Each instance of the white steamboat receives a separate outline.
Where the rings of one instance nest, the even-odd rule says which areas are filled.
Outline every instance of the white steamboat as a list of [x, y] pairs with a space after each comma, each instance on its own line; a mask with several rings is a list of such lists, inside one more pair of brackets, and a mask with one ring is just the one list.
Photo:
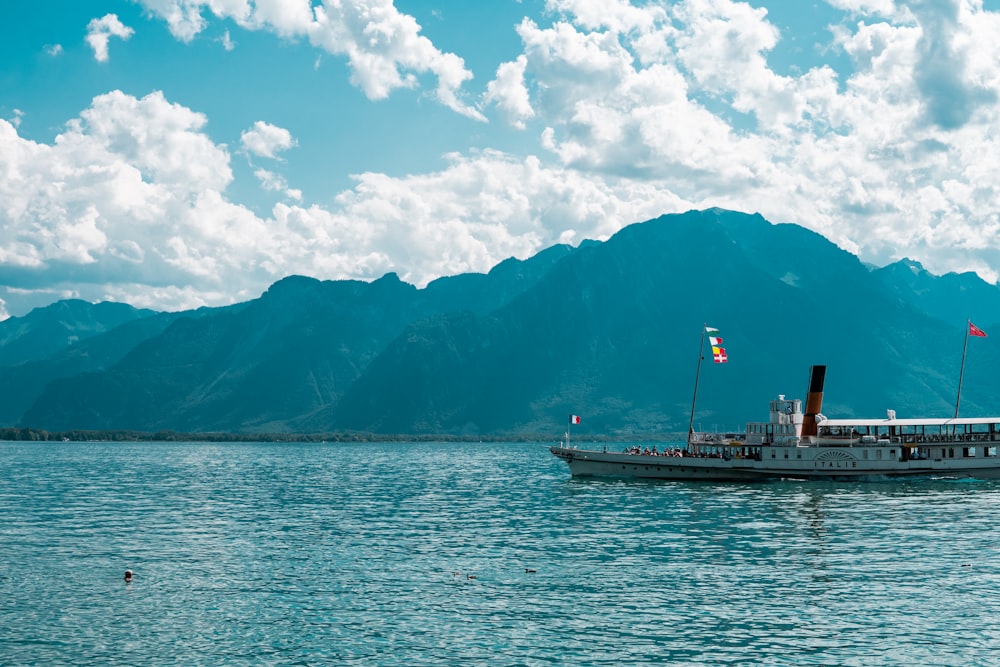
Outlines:
[[876, 480], [918, 476], [1000, 478], [1000, 458], [997, 454], [1000, 441], [1000, 417], [900, 419], [890, 409], [885, 419], [826, 419], [821, 412], [826, 366], [812, 366], [805, 410], [800, 399], [786, 399], [782, 394], [770, 402], [769, 421], [747, 423], [745, 433], [722, 435], [689, 431], [686, 449], [662, 452], [632, 448], [619, 452], [575, 448], [564, 443], [550, 448], [551, 453], [567, 462], [572, 476], [592, 476], [684, 480], [757, 481], [773, 479]]

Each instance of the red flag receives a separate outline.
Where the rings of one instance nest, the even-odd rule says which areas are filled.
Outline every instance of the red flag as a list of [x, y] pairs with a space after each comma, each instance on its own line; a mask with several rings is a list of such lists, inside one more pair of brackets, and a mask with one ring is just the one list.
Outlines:
[[725, 363], [728, 361], [728, 357], [724, 348], [713, 347], [713, 358], [716, 363]]
[[969, 320], [969, 335], [977, 337], [987, 337], [987, 334], [982, 330], [977, 327]]
[[570, 416], [569, 420], [571, 424], [580, 424], [581, 422], [581, 417], [576, 415], [570, 415]]

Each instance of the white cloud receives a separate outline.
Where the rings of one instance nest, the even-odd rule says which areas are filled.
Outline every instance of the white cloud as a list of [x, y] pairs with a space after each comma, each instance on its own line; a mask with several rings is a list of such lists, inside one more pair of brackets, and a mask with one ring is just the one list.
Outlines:
[[105, 62], [109, 60], [108, 48], [110, 37], [114, 36], [127, 41], [134, 33], [133, 29], [124, 25], [115, 14], [108, 14], [99, 19], [93, 19], [88, 23], [86, 40], [94, 52], [95, 59], [100, 62]]
[[308, 38], [311, 44], [333, 55], [346, 56], [352, 72], [351, 79], [372, 100], [385, 99], [394, 89], [418, 87], [418, 75], [430, 74], [437, 78], [436, 97], [445, 105], [464, 116], [481, 121], [486, 120], [475, 107], [462, 100], [461, 86], [473, 76], [459, 56], [439, 51], [430, 40], [420, 34], [421, 28], [413, 17], [398, 11], [391, 0], [326, 0], [314, 6], [310, 0], [137, 0], [150, 11], [165, 20], [174, 36], [184, 41], [190, 41], [206, 27], [205, 11], [221, 19], [231, 19], [247, 30], [269, 30], [284, 38]]
[[520, 129], [524, 129], [526, 120], [534, 117], [534, 111], [531, 105], [529, 93], [525, 84], [524, 75], [527, 59], [523, 54], [512, 62], [502, 63], [498, 68], [495, 80], [489, 83], [484, 99], [485, 103], [494, 103], [506, 113], [514, 125]]
[[[212, 4], [210, 0], [138, 0], [141, 4], [154, 14], [159, 16], [167, 22], [170, 31], [176, 38], [188, 43], [205, 28], [206, 22], [202, 14], [202, 9], [206, 8]], [[234, 18], [245, 14], [248, 7], [246, 2], [241, 1], [227, 7], [222, 16]], [[223, 6], [220, 2], [219, 9], [222, 10]]]
[[46, 54], [52, 57], [57, 57], [63, 53], [63, 48], [61, 44], [53, 44], [51, 45], [47, 45], [43, 48]]
[[776, 75], [767, 66], [766, 55], [778, 42], [778, 30], [766, 20], [767, 9], [753, 8], [746, 4], [705, 0], [689, 0], [676, 8], [676, 17], [684, 26], [675, 39], [679, 61], [690, 75], [700, 91], [728, 100], [735, 111], [755, 114], [759, 122], [771, 127], [777, 124], [796, 121], [802, 114], [793, 79]]
[[5, 265], [5, 285], [16, 288], [39, 281], [52, 286], [78, 281], [92, 297], [101, 284], [192, 285], [168, 243], [172, 238], [224, 239], [240, 219], [240, 208], [220, 203], [217, 194], [232, 181], [228, 153], [201, 133], [206, 118], [181, 106], [170, 104], [157, 92], [140, 100], [116, 91], [93, 99], [92, 105], [67, 125], [50, 146], [21, 139], [13, 126], [0, 120], [0, 264]]
[[258, 169], [253, 173], [260, 183], [262, 188], [267, 191], [281, 193], [286, 197], [293, 200], [301, 201], [302, 197], [302, 190], [290, 188], [285, 178], [280, 175], [268, 170], [262, 169]]
[[674, 196], [649, 185], [630, 183], [615, 188], [571, 170], [546, 168], [534, 156], [521, 159], [490, 151], [472, 156], [451, 155], [451, 164], [441, 172], [398, 178], [369, 173], [359, 175], [357, 187], [337, 197], [345, 220], [367, 220], [366, 244], [380, 251], [403, 278], [421, 285], [438, 276], [467, 271], [486, 271], [502, 259], [512, 256], [524, 258], [556, 242], [578, 242], [585, 238], [606, 238], [626, 224], [668, 210], [680, 210], [687, 205]]
[[297, 145], [296, 141], [288, 130], [262, 121], [256, 121], [252, 128], [241, 133], [241, 144], [245, 150], [258, 156], [275, 159], [278, 153], [285, 151]]
[[518, 28], [524, 42], [528, 68], [538, 83], [539, 92], [532, 105], [540, 117], [553, 123], [543, 134], [543, 145], [557, 155], [566, 166], [604, 174], [635, 178], [667, 178], [675, 175], [694, 188], [695, 199], [703, 181], [740, 188], [763, 167], [758, 137], [739, 135], [726, 123], [689, 97], [691, 84], [674, 63], [657, 63], [637, 70], [632, 54], [624, 47], [619, 36], [609, 32], [588, 33], [562, 22], [544, 29], [527, 20]]
[[[1000, 114], [995, 103], [1000, 86], [1000, 48], [993, 36], [1000, 27], [997, 13], [984, 11], [979, 3], [944, 0], [919, 4], [915, 10], [888, 2], [839, 2], [849, 13], [834, 29], [834, 44], [853, 58], [854, 71], [839, 73], [824, 65], [793, 76], [776, 74], [768, 59], [783, 38], [763, 9], [727, 0], [688, 0], [671, 4], [549, 0], [548, 7], [559, 13], [548, 26], [527, 19], [518, 27], [524, 53], [501, 67], [485, 98], [519, 121], [515, 108], [532, 109], [534, 123], [544, 127], [539, 140], [562, 164], [594, 178], [632, 180], [665, 189], [683, 200], [761, 212], [772, 219], [806, 224], [876, 264], [918, 254], [932, 271], [976, 269], [987, 279], [995, 279], [1000, 236], [996, 231], [1000, 192], [987, 175], [996, 161], [991, 150], [1000, 129]], [[532, 85], [510, 86], [510, 82], [530, 81]]]
[[[883, 263], [910, 255], [935, 272], [972, 269], [995, 280], [1000, 260], [1000, 108], [983, 101], [1000, 92], [1000, 18], [976, 5], [924, 4], [920, 11], [862, 2], [835, 28], [832, 48], [851, 60], [849, 73], [823, 65], [795, 75], [777, 73], [769, 62], [783, 39], [764, 12], [726, 0], [690, 0], [671, 4], [551, 0], [547, 24], [525, 19], [517, 28], [522, 44], [483, 92], [484, 107], [507, 115], [513, 123], [537, 128], [538, 145], [518, 156], [490, 149], [451, 154], [440, 171], [399, 177], [365, 172], [329, 206], [301, 206], [301, 193], [272, 169], [253, 172], [260, 187], [285, 198], [263, 217], [226, 197], [234, 177], [228, 149], [205, 135], [207, 118], [156, 93], [138, 99], [117, 91], [97, 97], [50, 145], [19, 137], [16, 122], [0, 122], [0, 263], [8, 311], [16, 290], [44, 289], [163, 308], [225, 303], [255, 296], [275, 280], [293, 272], [324, 278], [375, 278], [390, 270], [417, 284], [460, 271], [484, 271], [508, 256], [524, 257], [552, 243], [607, 237], [627, 223], [690, 208], [723, 206], [809, 226], [870, 262]], [[178, 35], [194, 28], [203, 8], [244, 25], [336, 44], [349, 57], [359, 84], [377, 97], [426, 73], [453, 71], [438, 82], [458, 94], [465, 67], [439, 62], [413, 21], [383, 2], [322, 7], [322, 21], [306, 2], [146, 1], [176, 10]], [[239, 137], [247, 155], [275, 158], [296, 144], [289, 131], [260, 121]], [[943, 90], [962, 103], [961, 115], [942, 115]], [[924, 71], [936, 48], [955, 71]], [[924, 26], [944, 16], [947, 25]]]
[[856, 15], [875, 16], [879, 16], [891, 18], [900, 16], [901, 12], [905, 13], [905, 8], [902, 9], [898, 8], [894, 0], [827, 0], [828, 4]]
[[609, 30], [614, 33], [645, 33], [653, 31], [667, 16], [665, 9], [651, 3], [641, 7], [634, 6], [629, 0], [546, 0], [547, 9], [572, 17], [573, 23], [591, 31]]
[[916, 3], [913, 10], [920, 24], [922, 33], [918, 46], [918, 59], [915, 69], [915, 82], [923, 100], [924, 114], [927, 121], [945, 129], [954, 129], [967, 123], [981, 106], [994, 106], [997, 98], [995, 87], [990, 87], [990, 82], [970, 80], [968, 75], [969, 43], [966, 31], [961, 29], [959, 23], [961, 3], [956, 0], [946, 0], [938, 3]]
[[[267, 218], [228, 200], [224, 193], [232, 179], [229, 152], [203, 134], [206, 118], [155, 93], [140, 99], [116, 91], [99, 97], [49, 145], [20, 138], [12, 124], [0, 120], [0, 260], [6, 294], [34, 285], [91, 299], [113, 298], [155, 308], [182, 308], [254, 298], [275, 280], [296, 272], [323, 278], [375, 278], [390, 270], [421, 285], [443, 274], [486, 270], [509, 256], [525, 257], [555, 242], [608, 236], [627, 222], [688, 206], [671, 194], [648, 184], [628, 183], [613, 187], [564, 168], [545, 168], [537, 158], [519, 158], [492, 151], [467, 156], [451, 155], [446, 170], [398, 179], [370, 172], [356, 176], [357, 186], [338, 195], [335, 208], [278, 203]], [[258, 169], [260, 183], [297, 201], [296, 193], [279, 174]]]
[[472, 78], [472, 73], [464, 68], [464, 61], [456, 55], [439, 51], [430, 40], [420, 34], [420, 27], [412, 16], [400, 13], [393, 5], [392, 0], [357, 0], [353, 2], [327, 2], [314, 8], [315, 21], [309, 25], [308, 32], [311, 42], [330, 53], [347, 56], [352, 70], [352, 81], [361, 88], [370, 99], [385, 99], [395, 88], [411, 88], [417, 85], [416, 74], [431, 73], [438, 78], [437, 95], [440, 101], [453, 110], [476, 120], [485, 120], [479, 111], [461, 101], [459, 91], [463, 83]]

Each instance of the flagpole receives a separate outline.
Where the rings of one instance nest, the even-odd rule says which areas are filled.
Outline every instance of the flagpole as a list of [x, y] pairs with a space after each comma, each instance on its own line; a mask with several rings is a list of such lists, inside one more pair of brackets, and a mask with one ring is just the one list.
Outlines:
[[699, 347], [698, 360], [691, 411], [689, 423], [689, 429], [687, 439], [687, 444], [690, 445], [693, 432], [693, 422], [700, 375], [700, 370], [702, 362], [704, 358], [703, 354], [705, 333], [707, 328], [707, 323], [702, 328], [700, 344]]
[[566, 448], [569, 449], [570, 447], [570, 439], [571, 427], [573, 419], [572, 420], [572, 414], [568, 416], [568, 422], [566, 434]]
[[968, 343], [971, 327], [971, 319], [967, 323], [966, 332], [960, 371], [960, 375], [958, 385], [958, 390], [954, 417], [957, 419], [959, 415], [959, 411], [961, 392], [964, 373], [964, 367], [966, 358]]

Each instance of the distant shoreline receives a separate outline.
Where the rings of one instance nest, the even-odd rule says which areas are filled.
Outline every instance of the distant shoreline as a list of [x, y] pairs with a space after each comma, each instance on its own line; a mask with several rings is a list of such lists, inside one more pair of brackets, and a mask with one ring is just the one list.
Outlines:
[[[228, 433], [214, 432], [194, 433], [170, 431], [147, 432], [134, 430], [86, 430], [48, 431], [44, 429], [21, 427], [0, 427], [0, 441], [31, 442], [252, 442], [272, 443], [369, 442], [376, 443], [407, 442], [555, 442], [561, 439], [550, 434], [527, 433], [500, 435], [410, 434], [388, 434], [357, 432], [315, 433]], [[587, 435], [574, 433], [572, 443], [615, 443], [643, 441], [654, 442], [684, 440], [683, 434], [669, 433], [665, 434]]]

